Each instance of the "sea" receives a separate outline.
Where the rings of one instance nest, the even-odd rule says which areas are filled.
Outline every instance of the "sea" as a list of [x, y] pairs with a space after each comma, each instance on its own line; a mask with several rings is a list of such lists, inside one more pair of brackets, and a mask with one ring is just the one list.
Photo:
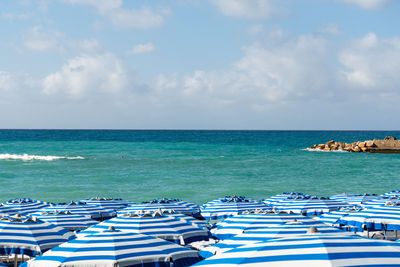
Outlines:
[[16, 198], [29, 198], [56, 203], [74, 201], [95, 197], [121, 198], [135, 202], [148, 201], [157, 198], [175, 198], [200, 204], [222, 197], [235, 195], [248, 197], [259, 200], [279, 193], [295, 191], [320, 196], [330, 196], [342, 193], [374, 193], [379, 194], [390, 191], [400, 189], [400, 154], [380, 154], [337, 152], [318, 152], [306, 150], [309, 146], [333, 140], [343, 142], [363, 141], [388, 136], [400, 136], [400, 131], [253, 131], [173, 130], [0, 130], [0, 202]]

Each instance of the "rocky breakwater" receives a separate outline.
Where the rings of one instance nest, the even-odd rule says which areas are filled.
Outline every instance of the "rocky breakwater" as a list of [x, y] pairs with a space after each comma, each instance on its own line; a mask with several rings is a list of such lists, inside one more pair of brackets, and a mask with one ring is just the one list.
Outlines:
[[374, 153], [400, 153], [400, 140], [398, 140], [394, 137], [390, 136], [383, 139], [376, 139], [364, 141], [359, 141], [351, 143], [337, 142], [332, 140], [324, 144], [313, 145], [309, 149], [315, 150], [328, 151], [343, 151], [354, 152], [361, 153], [359, 152]]

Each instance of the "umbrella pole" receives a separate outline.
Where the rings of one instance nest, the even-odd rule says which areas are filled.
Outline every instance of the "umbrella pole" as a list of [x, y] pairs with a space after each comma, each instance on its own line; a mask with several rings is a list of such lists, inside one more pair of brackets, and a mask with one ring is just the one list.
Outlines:
[[16, 253], [14, 255], [14, 267], [18, 267], [18, 257]]

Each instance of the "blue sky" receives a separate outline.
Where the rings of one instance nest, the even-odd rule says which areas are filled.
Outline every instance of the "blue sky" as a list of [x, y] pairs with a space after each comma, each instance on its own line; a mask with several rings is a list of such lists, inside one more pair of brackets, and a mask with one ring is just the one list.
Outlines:
[[0, 126], [5, 128], [200, 129], [316, 129], [334, 130], [363, 129], [399, 129], [400, 77], [400, 2], [393, 0], [201, 0], [142, 1], [102, 0], [14, 0], [0, 1]]

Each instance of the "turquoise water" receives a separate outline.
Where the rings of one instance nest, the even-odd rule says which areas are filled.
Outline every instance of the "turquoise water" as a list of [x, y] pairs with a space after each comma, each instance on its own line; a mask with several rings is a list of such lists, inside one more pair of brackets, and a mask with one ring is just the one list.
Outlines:
[[[0, 201], [4, 201], [17, 197], [30, 197], [36, 199], [55, 202], [77, 200], [95, 196], [118, 197], [138, 202], [161, 197], [173, 197], [201, 204], [219, 197], [236, 194], [258, 199], [286, 191], [296, 191], [323, 196], [346, 192], [359, 193], [381, 193], [400, 188], [400, 155], [373, 154], [338, 152], [311, 152], [302, 150], [311, 145], [331, 140], [349, 142], [383, 137], [391, 135], [400, 137], [400, 132], [342, 131], [166, 131], [58, 130], [0, 130]], [[31, 156], [42, 156], [45, 158], [27, 159]]]

